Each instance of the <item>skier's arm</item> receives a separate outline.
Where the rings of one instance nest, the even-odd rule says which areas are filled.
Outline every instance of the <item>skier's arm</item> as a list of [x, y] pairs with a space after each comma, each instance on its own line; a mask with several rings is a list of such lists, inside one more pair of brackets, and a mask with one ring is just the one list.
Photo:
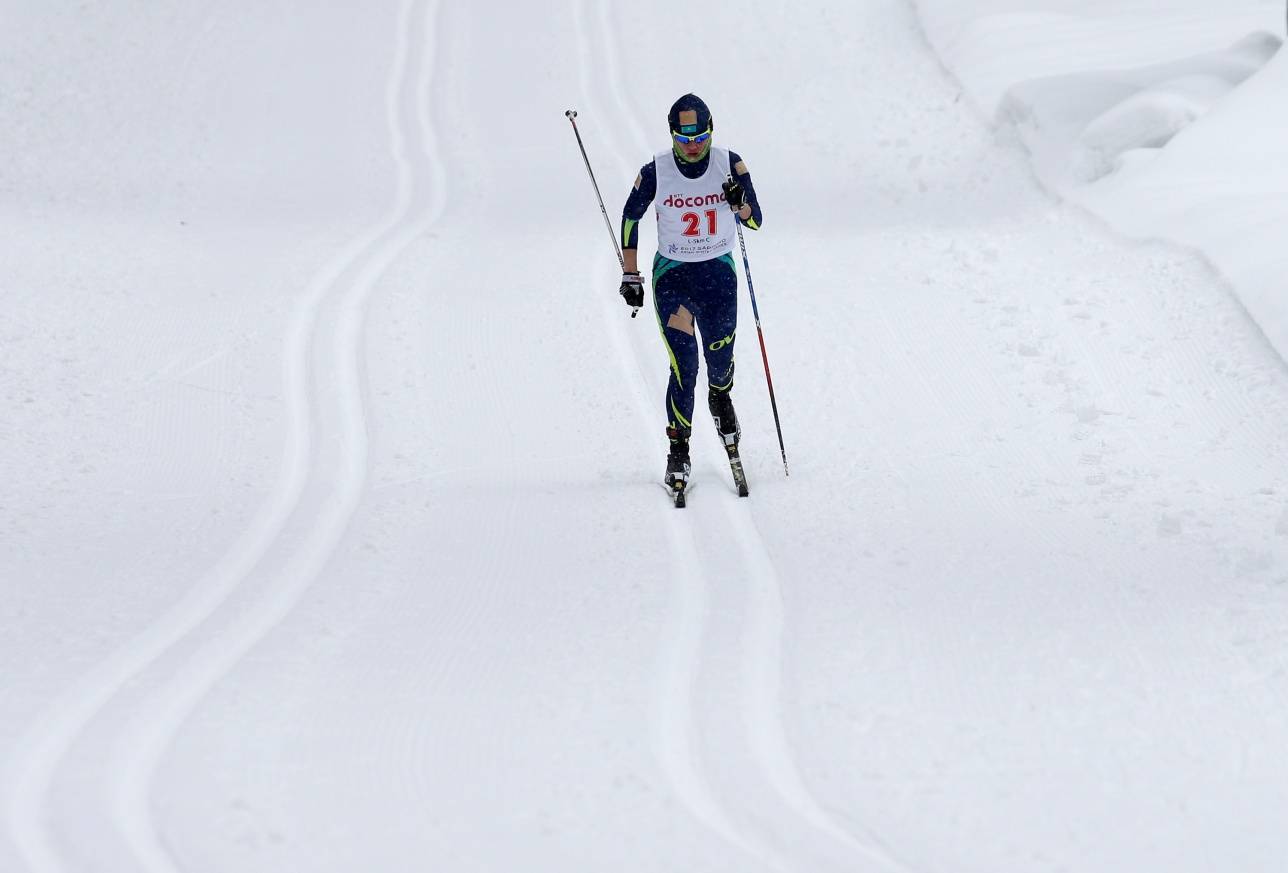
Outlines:
[[645, 215], [656, 194], [656, 168], [654, 162], [649, 162], [640, 171], [624, 207], [621, 230], [621, 241], [625, 272], [638, 272], [637, 254], [639, 230], [638, 223]]
[[739, 213], [739, 219], [744, 225], [753, 230], [760, 229], [763, 219], [761, 210], [749, 172], [744, 161], [735, 152], [729, 151], [730, 171], [735, 181], [744, 189], [746, 204]]

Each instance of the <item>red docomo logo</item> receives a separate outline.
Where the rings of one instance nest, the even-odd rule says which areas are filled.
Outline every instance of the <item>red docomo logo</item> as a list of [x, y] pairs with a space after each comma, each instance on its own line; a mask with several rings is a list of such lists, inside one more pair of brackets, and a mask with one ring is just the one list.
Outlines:
[[705, 196], [687, 197], [679, 197], [671, 194], [662, 202], [663, 206], [678, 208], [690, 208], [715, 205], [725, 201], [723, 194], [710, 194]]

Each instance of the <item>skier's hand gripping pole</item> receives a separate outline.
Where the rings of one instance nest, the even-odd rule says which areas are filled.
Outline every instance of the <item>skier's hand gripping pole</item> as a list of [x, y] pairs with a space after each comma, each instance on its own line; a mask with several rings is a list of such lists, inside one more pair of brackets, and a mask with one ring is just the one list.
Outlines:
[[[761, 351], [770, 400], [783, 462], [785, 475], [789, 476], [789, 472], [780, 422], [762, 328], [760, 321], [741, 221], [735, 218], [736, 228], [741, 250], [750, 298]], [[742, 188], [730, 175], [722, 186], [732, 209], [737, 212], [745, 201], [745, 196]]]
[[[588, 173], [616, 255], [623, 272], [623, 284], [618, 291], [632, 308], [631, 317], [636, 317], [643, 302], [642, 282], [638, 287], [627, 288], [627, 277], [624, 258], [618, 244], [617, 237], [607, 212], [582, 140], [576, 121], [578, 113], [575, 109], [569, 109], [564, 113], [570, 122]], [[633, 275], [638, 279], [638, 273]]]

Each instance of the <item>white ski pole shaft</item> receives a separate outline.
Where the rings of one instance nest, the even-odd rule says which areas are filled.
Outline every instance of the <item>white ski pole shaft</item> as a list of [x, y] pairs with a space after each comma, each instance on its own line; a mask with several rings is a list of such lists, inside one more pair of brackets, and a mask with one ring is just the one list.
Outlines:
[[[565, 114], [572, 126], [584, 162], [611, 240], [613, 248], [622, 270], [625, 270], [624, 258], [618, 243], [617, 236], [607, 212], [582, 140], [579, 131], [576, 120], [578, 114], [575, 109], [568, 109]], [[632, 307], [632, 319], [638, 314], [639, 307]]]

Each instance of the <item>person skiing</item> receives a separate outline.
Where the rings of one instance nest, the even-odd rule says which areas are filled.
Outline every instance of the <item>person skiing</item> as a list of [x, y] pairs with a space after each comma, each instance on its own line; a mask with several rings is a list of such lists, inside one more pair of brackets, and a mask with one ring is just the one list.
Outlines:
[[683, 506], [690, 473], [689, 443], [699, 365], [698, 333], [702, 340], [708, 379], [708, 406], [729, 458], [740, 496], [748, 493], [738, 453], [740, 430], [731, 397], [734, 375], [734, 346], [737, 324], [737, 273], [732, 254], [738, 222], [755, 231], [762, 225], [762, 214], [747, 167], [737, 153], [712, 146], [713, 120], [704, 101], [690, 93], [679, 98], [667, 113], [672, 146], [642, 167], [624, 206], [621, 231], [623, 274], [619, 292], [627, 304], [636, 309], [643, 306], [644, 284], [638, 268], [638, 225], [650, 203], [655, 203], [659, 247], [653, 262], [652, 278], [655, 313], [669, 357], [671, 370], [665, 399], [669, 448], [665, 478], [678, 506]]

